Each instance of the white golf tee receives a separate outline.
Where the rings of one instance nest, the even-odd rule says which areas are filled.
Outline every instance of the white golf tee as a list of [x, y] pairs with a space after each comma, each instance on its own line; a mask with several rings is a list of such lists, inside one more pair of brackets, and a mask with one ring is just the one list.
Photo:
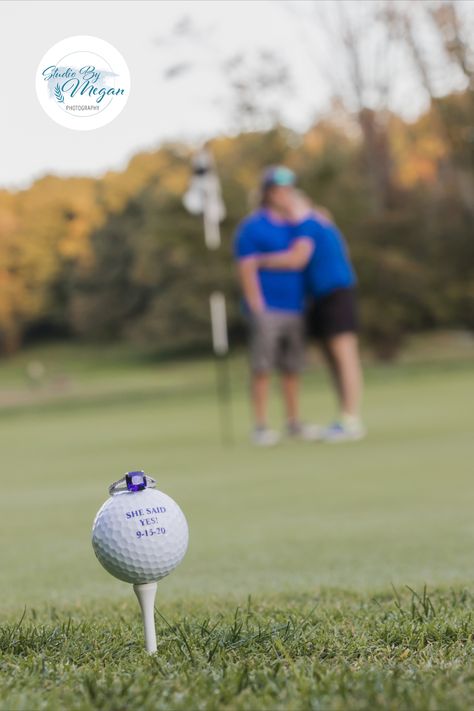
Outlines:
[[140, 584], [133, 585], [134, 591], [138, 599], [141, 609], [144, 629], [145, 643], [146, 651], [150, 654], [156, 653], [157, 647], [154, 614], [154, 605], [157, 588], [157, 582], [152, 583]]

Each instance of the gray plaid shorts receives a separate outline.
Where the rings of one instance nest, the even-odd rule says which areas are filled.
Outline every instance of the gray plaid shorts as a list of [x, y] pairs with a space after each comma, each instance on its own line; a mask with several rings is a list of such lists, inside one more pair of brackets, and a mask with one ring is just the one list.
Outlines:
[[267, 311], [260, 314], [251, 314], [250, 319], [250, 363], [252, 372], [266, 372], [276, 369], [284, 373], [297, 373], [302, 370], [304, 359], [304, 328], [303, 319], [301, 314], [278, 311]]

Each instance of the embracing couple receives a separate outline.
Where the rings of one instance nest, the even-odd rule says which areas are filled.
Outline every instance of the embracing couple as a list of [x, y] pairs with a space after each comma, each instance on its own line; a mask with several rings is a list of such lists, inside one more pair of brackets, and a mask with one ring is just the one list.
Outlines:
[[[235, 240], [235, 254], [250, 327], [250, 359], [252, 375], [252, 399], [255, 424], [252, 437], [255, 444], [265, 446], [277, 444], [280, 434], [268, 427], [267, 414], [269, 380], [271, 372], [276, 368], [280, 373], [287, 420], [287, 435], [304, 440], [336, 442], [359, 440], [366, 434], [359, 413], [362, 378], [358, 351], [355, 289], [356, 279], [343, 237], [329, 218], [311, 204], [307, 197], [295, 188], [295, 173], [283, 166], [275, 166], [265, 171], [261, 184], [260, 208], [240, 223]], [[332, 374], [340, 407], [339, 417], [333, 424], [324, 427], [303, 423], [299, 410], [299, 376], [303, 365], [305, 340], [304, 314], [308, 325], [308, 334], [320, 342]]]

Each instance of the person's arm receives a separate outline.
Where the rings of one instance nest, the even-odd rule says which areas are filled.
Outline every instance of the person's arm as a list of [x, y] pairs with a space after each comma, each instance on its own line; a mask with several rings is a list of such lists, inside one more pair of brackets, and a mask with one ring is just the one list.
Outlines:
[[298, 270], [302, 269], [306, 266], [310, 259], [314, 250], [314, 244], [312, 240], [306, 237], [302, 237], [295, 240], [292, 246], [287, 250], [261, 255], [258, 258], [258, 265], [266, 269], [285, 270]]
[[234, 252], [237, 263], [238, 275], [245, 302], [252, 313], [260, 313], [264, 311], [265, 307], [264, 297], [261, 290], [258, 269], [257, 256], [259, 251], [258, 246], [258, 239], [252, 226], [245, 223], [239, 226], [234, 245]]
[[264, 311], [265, 306], [263, 296], [261, 291], [257, 272], [258, 268], [256, 257], [248, 257], [238, 261], [238, 273], [241, 286], [245, 300], [252, 313], [260, 313]]

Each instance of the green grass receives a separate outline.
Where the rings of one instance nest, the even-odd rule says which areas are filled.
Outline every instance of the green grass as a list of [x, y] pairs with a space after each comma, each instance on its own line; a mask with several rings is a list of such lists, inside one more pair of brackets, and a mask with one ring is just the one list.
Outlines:
[[[0, 709], [223, 709], [468, 708], [474, 704], [472, 641], [474, 507], [472, 413], [474, 369], [469, 359], [368, 367], [365, 408], [370, 435], [365, 442], [341, 447], [287, 443], [271, 451], [255, 451], [248, 443], [247, 377], [242, 358], [232, 361], [235, 444], [226, 448], [219, 442], [213, 367], [206, 361], [155, 365], [150, 358], [137, 359], [119, 349], [72, 349], [65, 347], [30, 352], [0, 366], [0, 449], [2, 456], [0, 606]], [[158, 586], [159, 655], [149, 660], [143, 653], [138, 607], [129, 586], [108, 576], [94, 559], [89, 541], [93, 516], [107, 495], [107, 485], [129, 468], [145, 468], [186, 511], [191, 535], [189, 552], [180, 568]], [[306, 375], [303, 396], [305, 414], [312, 420], [327, 420], [333, 412], [332, 394], [324, 373], [317, 369]], [[26, 361], [35, 358], [47, 364], [45, 384], [28, 389], [24, 374]], [[272, 414], [275, 425], [282, 421], [277, 397]]]
[[471, 611], [474, 599], [468, 592], [433, 595], [367, 596], [338, 593], [250, 599], [242, 608], [233, 609], [226, 603], [188, 601], [170, 605], [166, 602], [157, 618], [158, 654], [150, 659], [141, 649], [141, 632], [133, 603], [126, 602], [105, 607], [51, 613], [50, 618], [25, 620], [21, 625], [4, 626], [0, 635], [3, 708], [14, 709], [161, 709], [255, 709], [398, 709], [471, 709], [474, 702], [473, 648]]

